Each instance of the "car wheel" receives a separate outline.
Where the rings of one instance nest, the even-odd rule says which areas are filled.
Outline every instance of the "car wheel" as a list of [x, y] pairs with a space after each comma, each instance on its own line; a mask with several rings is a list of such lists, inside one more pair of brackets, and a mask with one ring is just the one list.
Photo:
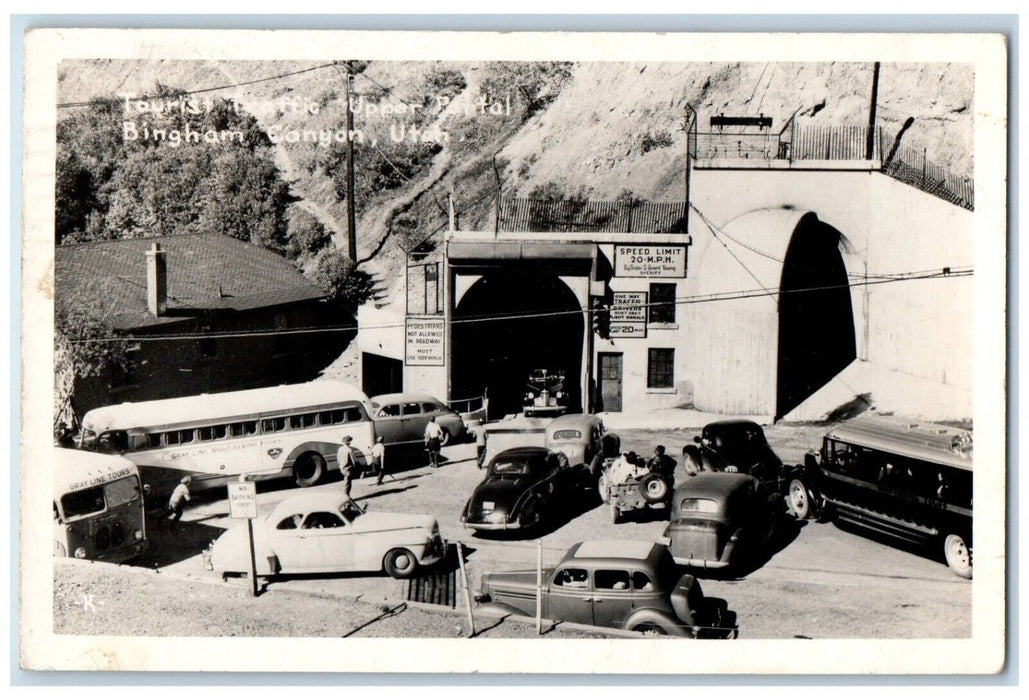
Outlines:
[[621, 512], [616, 503], [610, 503], [610, 519], [612, 524], [618, 524], [621, 516]]
[[444, 446], [448, 445], [451, 439], [451, 435], [449, 431], [445, 428], [441, 429], [440, 445]]
[[639, 487], [645, 501], [652, 504], [662, 502], [668, 495], [670, 488], [667, 480], [662, 474], [656, 473], [650, 473], [641, 480]]
[[384, 570], [392, 577], [396, 579], [410, 578], [414, 573], [418, 565], [417, 559], [409, 550], [402, 548], [398, 548], [389, 551], [384, 558]]
[[598, 489], [601, 500], [604, 503], [609, 503], [610, 497], [608, 486], [608, 478], [606, 472], [600, 475], [598, 479]]
[[944, 551], [946, 562], [953, 572], [963, 578], [972, 579], [972, 555], [970, 550], [967, 546], [965, 539], [961, 536], [956, 534], [948, 534], [944, 541]]
[[801, 480], [795, 479], [790, 482], [788, 492], [788, 503], [793, 513], [798, 520], [803, 520], [808, 518], [811, 513], [811, 500], [810, 495], [806, 487]]
[[641, 633], [646, 636], [663, 636], [667, 634], [663, 627], [655, 623], [641, 623], [636, 625], [631, 629], [633, 631]]
[[309, 487], [317, 484], [322, 478], [325, 472], [325, 460], [320, 454], [314, 453], [305, 453], [294, 462], [293, 473], [296, 484], [301, 487]]

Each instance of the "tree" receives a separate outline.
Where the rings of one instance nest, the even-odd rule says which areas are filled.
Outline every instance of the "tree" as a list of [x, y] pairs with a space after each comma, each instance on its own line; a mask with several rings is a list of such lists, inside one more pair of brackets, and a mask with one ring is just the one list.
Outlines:
[[[108, 312], [91, 304], [76, 304], [74, 299], [63, 299], [58, 300], [55, 320], [55, 426], [61, 422], [70, 425], [74, 416], [72, 407], [76, 380], [108, 376], [115, 372], [130, 372], [135, 364], [130, 351], [132, 339], [119, 336], [110, 319]], [[103, 299], [103, 289], [93, 291], [87, 290], [79, 294], [80, 298]], [[108, 281], [96, 280], [93, 285], [102, 287]]]
[[509, 94], [515, 97], [521, 109], [521, 117], [523, 121], [547, 106], [556, 97], [564, 83], [571, 77], [572, 63], [566, 62], [497, 62], [486, 64], [480, 88], [489, 101], [505, 100]]
[[362, 270], [344, 253], [335, 248], [324, 252], [318, 260], [314, 273], [315, 278], [327, 292], [329, 300], [351, 315], [355, 313], [358, 306], [370, 298], [373, 284], [370, 276]]
[[331, 243], [331, 235], [320, 221], [298, 204], [294, 203], [289, 207], [285, 253], [287, 257], [293, 260], [316, 254]]

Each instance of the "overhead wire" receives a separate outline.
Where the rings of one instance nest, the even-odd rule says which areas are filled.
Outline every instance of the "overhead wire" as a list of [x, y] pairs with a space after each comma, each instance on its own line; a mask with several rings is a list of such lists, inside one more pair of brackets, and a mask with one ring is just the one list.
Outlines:
[[[676, 298], [672, 303], [676, 306], [763, 297], [775, 295], [806, 293], [919, 280], [955, 278], [973, 276], [974, 270], [970, 267], [957, 267], [945, 272], [941, 268], [930, 271], [903, 273], [892, 273], [887, 276], [842, 284], [790, 289], [764, 289], [736, 290]], [[407, 321], [402, 322], [364, 325], [351, 324], [329, 327], [310, 327], [289, 329], [249, 330], [233, 332], [156, 334], [113, 336], [101, 338], [68, 339], [73, 343], [164, 341], [276, 336], [336, 332], [351, 332], [359, 330], [377, 330], [406, 327]], [[447, 325], [553, 317], [591, 315], [596, 309], [570, 309], [558, 311], [530, 311], [505, 314], [484, 315], [444, 320]], [[669, 302], [636, 303], [607, 306], [606, 310], [625, 308], [648, 308], [652, 306], [668, 307]]]

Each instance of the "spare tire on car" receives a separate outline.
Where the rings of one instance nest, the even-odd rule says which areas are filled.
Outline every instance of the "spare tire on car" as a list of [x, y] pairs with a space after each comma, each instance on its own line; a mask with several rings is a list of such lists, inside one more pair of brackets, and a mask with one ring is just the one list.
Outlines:
[[658, 503], [663, 501], [667, 498], [671, 491], [671, 486], [667, 478], [662, 474], [656, 472], [653, 472], [643, 477], [640, 483], [640, 490], [643, 497], [648, 503]]

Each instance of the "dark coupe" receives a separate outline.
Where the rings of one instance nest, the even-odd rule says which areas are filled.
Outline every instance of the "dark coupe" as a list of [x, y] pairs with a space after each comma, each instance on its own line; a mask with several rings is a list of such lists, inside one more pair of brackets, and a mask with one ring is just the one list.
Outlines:
[[478, 485], [466, 505], [461, 518], [466, 527], [478, 530], [506, 530], [530, 528], [543, 522], [557, 504], [579, 496], [590, 482], [588, 469], [582, 466], [570, 466], [565, 456], [541, 447], [517, 447], [500, 452], [490, 462], [485, 479]]
[[788, 482], [781, 460], [770, 447], [760, 426], [752, 421], [740, 420], [727, 420], [709, 423], [703, 429], [701, 435], [694, 438], [697, 445], [690, 445], [684, 448], [684, 460], [687, 473], [714, 471], [719, 472], [735, 472], [753, 476], [769, 489], [783, 493]]

